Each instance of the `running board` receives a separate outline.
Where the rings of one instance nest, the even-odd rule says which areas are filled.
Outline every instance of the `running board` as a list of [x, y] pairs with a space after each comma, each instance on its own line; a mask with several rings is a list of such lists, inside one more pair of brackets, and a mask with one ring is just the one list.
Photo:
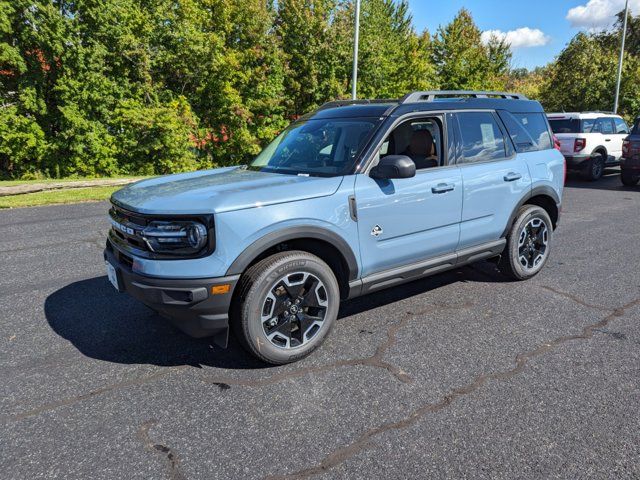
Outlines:
[[506, 244], [506, 239], [499, 240], [464, 249], [454, 253], [443, 255], [426, 260], [372, 274], [361, 279], [350, 282], [349, 298], [355, 297], [405, 283], [471, 263], [500, 255]]

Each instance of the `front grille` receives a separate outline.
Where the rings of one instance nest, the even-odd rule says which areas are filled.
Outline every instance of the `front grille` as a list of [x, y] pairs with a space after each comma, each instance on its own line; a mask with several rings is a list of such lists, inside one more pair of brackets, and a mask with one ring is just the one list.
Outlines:
[[109, 212], [112, 223], [111, 234], [117, 238], [116, 243], [121, 246], [124, 246], [135, 253], [140, 254], [140, 252], [151, 253], [151, 252], [141, 235], [141, 231], [148, 225], [149, 221], [142, 216], [128, 211], [113, 205]]

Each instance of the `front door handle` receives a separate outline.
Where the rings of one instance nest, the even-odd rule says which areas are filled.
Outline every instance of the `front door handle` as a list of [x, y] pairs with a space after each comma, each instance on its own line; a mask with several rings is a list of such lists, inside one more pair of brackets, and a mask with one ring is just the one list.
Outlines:
[[605, 139], [606, 142], [610, 142], [611, 140], [612, 139], [609, 138]]
[[522, 178], [522, 175], [519, 173], [514, 172], [510, 172], [503, 177], [505, 182], [510, 182], [518, 180]]
[[442, 183], [441, 183], [433, 187], [432, 188], [432, 193], [436, 194], [440, 194], [448, 192], [454, 190], [454, 185], [450, 184]]

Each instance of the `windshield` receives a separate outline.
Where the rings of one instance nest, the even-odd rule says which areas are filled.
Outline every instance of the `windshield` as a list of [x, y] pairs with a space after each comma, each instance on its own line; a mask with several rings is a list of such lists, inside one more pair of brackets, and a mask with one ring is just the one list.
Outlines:
[[248, 168], [255, 170], [288, 174], [318, 176], [331, 176], [344, 175], [350, 171], [362, 149], [372, 134], [377, 123], [374, 119], [321, 119], [303, 121], [292, 124], [258, 155]]

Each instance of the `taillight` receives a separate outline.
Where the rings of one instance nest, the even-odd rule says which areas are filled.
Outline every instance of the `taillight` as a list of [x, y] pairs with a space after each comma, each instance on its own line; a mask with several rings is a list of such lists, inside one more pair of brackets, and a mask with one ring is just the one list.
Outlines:
[[585, 148], [586, 144], [586, 139], [582, 138], [576, 138], [574, 142], [574, 152], [579, 152]]
[[554, 135], [553, 136], [554, 148], [558, 150], [559, 152], [561, 149], [561, 144], [558, 138]]
[[632, 143], [628, 140], [624, 140], [622, 146], [622, 156], [625, 157], [629, 156], [631, 144]]

